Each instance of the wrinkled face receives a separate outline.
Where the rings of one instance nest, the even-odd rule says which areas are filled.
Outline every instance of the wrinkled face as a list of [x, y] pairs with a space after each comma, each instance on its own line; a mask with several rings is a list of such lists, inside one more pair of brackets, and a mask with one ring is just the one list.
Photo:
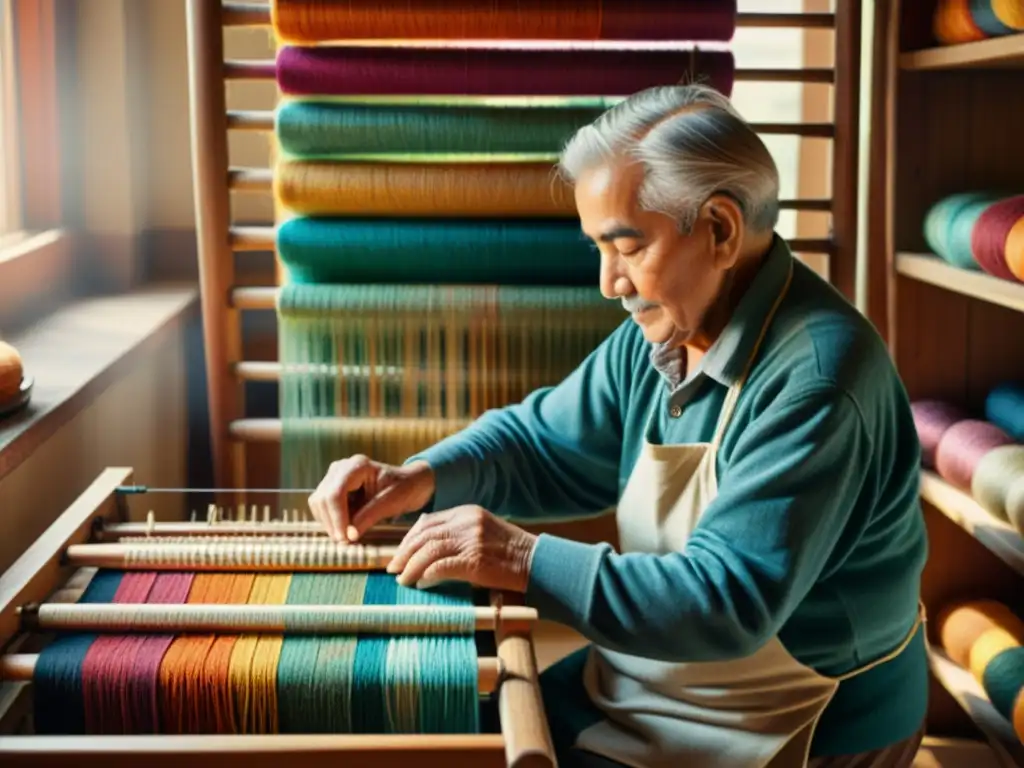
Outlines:
[[665, 215], [641, 209], [638, 199], [644, 169], [640, 164], [617, 161], [581, 174], [575, 186], [575, 199], [583, 231], [596, 245], [601, 255], [600, 289], [606, 298], [619, 299], [651, 343], [687, 344], [699, 334], [706, 315], [722, 289], [727, 271], [735, 261], [743, 216], [730, 200], [714, 198], [703, 205], [691, 233], [682, 233], [676, 220]]

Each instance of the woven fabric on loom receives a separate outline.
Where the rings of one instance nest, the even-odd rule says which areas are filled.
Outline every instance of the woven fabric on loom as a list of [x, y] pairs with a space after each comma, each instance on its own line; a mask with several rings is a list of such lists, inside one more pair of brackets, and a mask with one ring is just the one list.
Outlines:
[[[477, 650], [471, 619], [451, 634], [409, 635], [253, 635], [67, 634], [59, 637], [41, 652], [33, 675], [36, 733], [45, 734], [471, 733], [480, 731]], [[79, 603], [160, 603], [336, 605], [432, 605], [442, 612], [471, 605], [471, 593], [457, 586], [425, 591], [401, 587], [387, 574], [125, 573], [101, 570], [94, 576]]]
[[[278, 217], [277, 251], [289, 277], [279, 294], [280, 411], [282, 422], [281, 483], [283, 487], [314, 487], [332, 460], [360, 452], [393, 464], [453, 432], [486, 410], [519, 401], [534, 389], [559, 383], [626, 317], [618, 303], [605, 300], [597, 288], [599, 257], [582, 238], [571, 191], [556, 173], [555, 161], [566, 140], [623, 96], [648, 87], [700, 80], [730, 94], [735, 63], [726, 45], [735, 30], [735, 2], [708, 0], [671, 4], [616, 0], [583, 0], [575, 3], [498, 0], [441, 4], [417, 0], [383, 11], [378, 3], [274, 0], [271, 11], [278, 43], [277, 82], [284, 97], [276, 116], [275, 198]], [[718, 42], [698, 50], [695, 40]]]

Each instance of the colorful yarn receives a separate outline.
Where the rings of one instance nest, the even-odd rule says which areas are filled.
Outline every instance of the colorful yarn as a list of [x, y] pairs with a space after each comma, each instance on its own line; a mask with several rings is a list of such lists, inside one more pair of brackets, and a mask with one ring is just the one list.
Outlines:
[[474, 217], [527, 216], [569, 217], [575, 212], [575, 205], [570, 187], [556, 176], [551, 163], [340, 163], [290, 161], [279, 163], [274, 178], [276, 198], [283, 207], [297, 214], [316, 216], [417, 216]]
[[1019, 0], [991, 0], [991, 7], [994, 14], [1001, 23], [1013, 31], [1024, 31], [1024, 4]]
[[952, 604], [939, 612], [936, 622], [936, 627], [941, 644], [952, 661], [964, 668], [969, 668], [971, 648], [986, 633], [995, 630], [1004, 632], [1015, 638], [1018, 644], [1024, 644], [1024, 622], [1002, 602], [984, 599]]
[[[34, 672], [36, 727], [39, 734], [154, 733], [471, 733], [479, 731], [476, 646], [470, 625], [463, 632], [430, 636], [202, 636], [64, 635], [43, 649]], [[177, 574], [121, 573], [100, 571], [82, 598], [83, 602], [159, 602], [282, 604], [361, 604], [462, 606], [471, 604], [471, 593], [461, 586], [427, 592], [399, 587], [392, 576], [381, 574]]]
[[485, 39], [646, 40], [676, 39], [728, 41], [735, 29], [736, 0], [689, 0], [685, 5], [666, 11], [663, 0], [581, 0], [573, 3], [553, 3], [549, 0], [447, 0], [442, 6], [433, 0], [408, 0], [385, 10], [373, 0], [273, 0], [271, 8], [274, 31], [280, 40], [296, 43], [318, 43], [339, 39], [356, 40], [366, 39], [439, 40]]
[[972, 16], [970, 7], [972, 0], [938, 0], [933, 20], [933, 31], [937, 40], [944, 44], [955, 44], [978, 41], [985, 39], [985, 33], [979, 29]]
[[988, 511], [999, 518], [1008, 519], [1007, 501], [1011, 486], [1018, 479], [1024, 476], [1024, 445], [1012, 444], [998, 447], [991, 450], [978, 461], [971, 482], [971, 494], [978, 503]]
[[[951, 247], [952, 227], [965, 210], [973, 210], [972, 206], [998, 199], [995, 194], [987, 192], [968, 192], [953, 194], [941, 199], [927, 211], [924, 221], [924, 237], [931, 250], [945, 260], [956, 263]], [[972, 256], [964, 260], [964, 268], [976, 268]]]
[[589, 106], [568, 106], [548, 105], [524, 106], [390, 104], [365, 104], [296, 100], [283, 102], [276, 113], [276, 134], [281, 150], [286, 154], [309, 159], [381, 154], [415, 155], [428, 154], [517, 153], [555, 155], [579, 127], [596, 119], [611, 102]]
[[982, 458], [992, 449], [1011, 443], [1012, 439], [1001, 429], [985, 421], [973, 419], [967, 419], [954, 424], [945, 432], [936, 449], [936, 469], [941, 476], [953, 485], [963, 490], [970, 490], [975, 469]]
[[734, 76], [734, 58], [729, 51], [597, 49], [591, 48], [408, 48], [341, 46], [308, 48], [284, 47], [277, 54], [277, 83], [284, 94], [313, 96], [460, 95], [495, 96], [625, 96], [652, 86], [702, 81], [729, 96]]
[[937, 624], [940, 641], [952, 661], [969, 671], [980, 684], [996, 710], [1013, 724], [1016, 734], [1024, 740], [1024, 630], [1024, 622], [1006, 606], [993, 600], [978, 600], [949, 605], [939, 613]]
[[581, 236], [578, 225], [574, 220], [528, 219], [490, 220], [454, 219], [382, 219], [370, 220], [299, 217], [284, 222], [277, 228], [277, 253], [294, 283], [423, 283], [592, 286], [597, 285], [600, 265], [597, 257]]
[[1024, 221], [1024, 195], [1002, 199], [986, 207], [978, 217], [972, 229], [970, 248], [975, 259], [982, 269], [992, 275], [1008, 280], [1018, 279], [1010, 267], [1007, 250], [1007, 240], [1011, 231], [1020, 221]]
[[1024, 216], [1013, 225], [1007, 235], [1004, 252], [1007, 265], [1010, 271], [1018, 281], [1024, 282]]
[[912, 403], [911, 407], [916, 430], [921, 444], [922, 454], [922, 465], [926, 468], [933, 468], [935, 464], [935, 453], [941, 439], [947, 430], [957, 422], [967, 418], [967, 414], [962, 410], [947, 402], [936, 400], [920, 400]]
[[986, 419], [1003, 430], [1015, 441], [1024, 443], [1024, 386], [1016, 384], [1003, 384], [992, 389], [986, 397], [985, 406], [985, 415]]
[[971, 0], [971, 11], [972, 17], [979, 29], [989, 37], [997, 37], [1012, 34], [1015, 30], [1006, 25], [996, 13], [993, 0]]
[[1006, 496], [1006, 516], [1011, 525], [1022, 535], [1024, 535], [1024, 475], [1013, 481], [1008, 488]]

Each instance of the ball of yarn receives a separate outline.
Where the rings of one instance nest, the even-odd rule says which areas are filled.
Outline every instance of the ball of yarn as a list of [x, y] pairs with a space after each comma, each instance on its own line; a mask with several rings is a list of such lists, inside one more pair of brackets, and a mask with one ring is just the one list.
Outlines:
[[949, 428], [959, 421], [966, 419], [968, 415], [959, 408], [949, 403], [938, 400], [920, 400], [912, 403], [911, 408], [916, 430], [922, 447], [922, 465], [932, 469], [935, 465], [935, 455], [937, 447], [942, 437]]
[[1013, 225], [1007, 236], [1004, 248], [1004, 258], [1010, 271], [1016, 279], [1024, 282], [1024, 216]]
[[984, 40], [985, 35], [974, 22], [970, 12], [970, 0], [941, 0], [937, 5], [933, 21], [933, 31], [937, 40], [941, 43], [949, 45]]
[[960, 489], [969, 491], [977, 464], [992, 449], [1012, 443], [1012, 439], [1005, 432], [989, 422], [975, 419], [965, 419], [951, 426], [942, 437], [937, 447], [935, 463], [938, 473], [947, 481]]
[[1005, 514], [1007, 519], [1014, 528], [1024, 537], [1024, 477], [1019, 477], [1008, 487], [1005, 504]]
[[981, 217], [996, 200], [986, 196], [968, 203], [959, 209], [950, 222], [948, 230], [945, 258], [953, 265], [963, 269], [979, 269], [980, 266], [975, 258], [972, 246], [973, 234], [977, 223]]
[[1017, 479], [1024, 477], [1024, 445], [1010, 444], [992, 449], [979, 460], [973, 474], [971, 485], [971, 494], [980, 505], [993, 515], [1001, 519], [1008, 519], [1007, 500], [1010, 489]]
[[1008, 235], [1018, 221], [1024, 218], [1024, 194], [1006, 198], [992, 204], [982, 211], [975, 222], [971, 234], [971, 248], [975, 261], [985, 272], [1007, 280], [1017, 280], [1016, 274], [1010, 269], [1006, 254], [1006, 247]]
[[992, 658], [985, 667], [982, 675], [979, 679], [994, 708], [1008, 720], [1012, 721], [1016, 702], [1024, 688], [1024, 647], [1018, 646], [1006, 649]]
[[1014, 30], [1006, 25], [995, 12], [993, 0], [971, 0], [970, 8], [972, 18], [979, 29], [989, 37], [997, 37], [1012, 34]]
[[1024, 443], [1024, 386], [1008, 383], [993, 388], [986, 397], [985, 406], [985, 419], [1002, 429], [1016, 441]]
[[944, 259], [948, 251], [949, 228], [952, 222], [964, 207], [979, 200], [988, 200], [989, 196], [986, 192], [971, 191], [951, 194], [941, 199], [930, 207], [924, 218], [924, 237], [930, 249]]
[[1024, 3], [1019, 0], [991, 0], [991, 4], [993, 12], [1000, 22], [1015, 31], [1024, 31]]
[[1011, 720], [1015, 734], [1021, 742], [1024, 742], [1024, 690], [1022, 690], [1017, 697], [1011, 717]]
[[19, 353], [14, 347], [0, 340], [0, 400], [5, 400], [15, 396], [19, 392], [23, 376], [23, 364]]
[[1001, 629], [1017, 639], [1018, 643], [1024, 643], [1024, 622], [1004, 604], [994, 600], [985, 599], [964, 602], [952, 605], [939, 612], [936, 622], [940, 643], [952, 661], [965, 668], [969, 666], [971, 648], [980, 637], [990, 630]]
[[1019, 636], [1003, 627], [994, 627], [984, 631], [971, 646], [968, 655], [968, 668], [971, 673], [979, 682], [984, 679], [985, 673], [992, 660], [1007, 650], [1022, 647], [1022, 641]]

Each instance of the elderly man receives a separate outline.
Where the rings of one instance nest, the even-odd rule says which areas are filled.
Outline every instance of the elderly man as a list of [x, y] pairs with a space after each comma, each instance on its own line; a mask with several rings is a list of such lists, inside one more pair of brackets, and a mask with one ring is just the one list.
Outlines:
[[[797, 261], [774, 231], [778, 208], [778, 173], [764, 145], [721, 94], [699, 86], [657, 88], [636, 94], [579, 131], [565, 149], [560, 166], [572, 183], [583, 230], [601, 256], [601, 292], [624, 306], [630, 317], [562, 383], [478, 419], [473, 425], [395, 468], [358, 456], [334, 463], [309, 503], [333, 536], [353, 540], [383, 518], [423, 510], [389, 569], [407, 586], [462, 579], [484, 587], [521, 591], [542, 617], [573, 627], [593, 644], [547, 671], [543, 679], [548, 714], [562, 765], [695, 766], [910, 766], [920, 741], [928, 691], [925, 643], [918, 595], [927, 542], [918, 500], [919, 447], [905, 391], [877, 334], [830, 286]], [[525, 532], [510, 522], [594, 515], [615, 507], [621, 550]]]

